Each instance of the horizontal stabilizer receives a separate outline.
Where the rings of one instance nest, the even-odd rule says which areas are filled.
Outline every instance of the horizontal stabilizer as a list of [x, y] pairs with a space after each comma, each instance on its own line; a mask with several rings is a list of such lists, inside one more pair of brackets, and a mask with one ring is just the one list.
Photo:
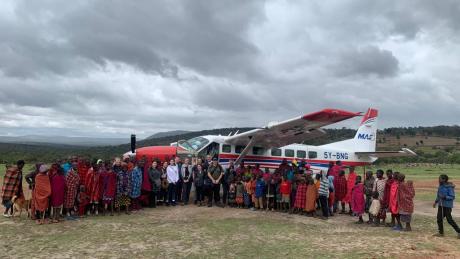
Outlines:
[[355, 152], [356, 155], [361, 156], [368, 156], [381, 158], [396, 157], [413, 156], [417, 156], [417, 154], [413, 151], [407, 148], [403, 148], [399, 151], [384, 151], [364, 152]]

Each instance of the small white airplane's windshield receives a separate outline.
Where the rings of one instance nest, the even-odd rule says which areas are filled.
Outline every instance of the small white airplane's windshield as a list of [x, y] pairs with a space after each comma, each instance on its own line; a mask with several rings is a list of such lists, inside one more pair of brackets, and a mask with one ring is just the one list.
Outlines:
[[209, 142], [209, 140], [205, 138], [201, 137], [196, 137], [181, 143], [182, 144], [180, 145], [189, 150], [192, 149], [193, 151], [197, 151], [201, 149], [206, 146]]

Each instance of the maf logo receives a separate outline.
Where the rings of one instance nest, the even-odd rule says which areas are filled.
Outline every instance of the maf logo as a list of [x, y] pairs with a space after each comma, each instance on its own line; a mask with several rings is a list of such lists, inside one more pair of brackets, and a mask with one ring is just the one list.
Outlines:
[[358, 139], [369, 140], [371, 141], [374, 140], [374, 134], [359, 133], [358, 135]]

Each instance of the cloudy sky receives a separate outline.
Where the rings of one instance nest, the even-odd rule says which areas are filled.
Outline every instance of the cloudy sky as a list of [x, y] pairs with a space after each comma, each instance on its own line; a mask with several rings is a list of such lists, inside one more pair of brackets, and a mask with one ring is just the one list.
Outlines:
[[[380, 127], [452, 124], [460, 124], [458, 100], [460, 96], [460, 2], [456, 0], [389, 1], [345, 0], [327, 1], [247, 1], [203, 1], [199, 0], [131, 1], [34, 1], [2, 0], [0, 6], [0, 135], [40, 134], [78, 136], [126, 136], [133, 132], [143, 136], [160, 131], [181, 129], [194, 130], [235, 126], [262, 126], [271, 121], [281, 120], [328, 107], [364, 112], [370, 106], [380, 109]], [[358, 120], [336, 125], [354, 127]]]

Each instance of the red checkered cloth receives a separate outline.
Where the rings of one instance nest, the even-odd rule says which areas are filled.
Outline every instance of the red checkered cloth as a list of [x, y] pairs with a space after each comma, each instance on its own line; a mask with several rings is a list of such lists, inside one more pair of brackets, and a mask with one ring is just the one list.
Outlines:
[[335, 192], [335, 199], [338, 201], [343, 201], [347, 193], [347, 181], [345, 177], [346, 176], [339, 176], [335, 182], [334, 190]]
[[302, 183], [297, 186], [297, 187], [295, 199], [294, 208], [304, 209], [306, 204], [306, 197], [307, 185], [304, 183]]
[[3, 184], [2, 189], [2, 200], [4, 201], [8, 201], [12, 199], [14, 195], [22, 196], [22, 188], [21, 184], [22, 174], [15, 165], [12, 167], [8, 168], [4, 176]]
[[65, 179], [66, 184], [65, 191], [64, 208], [73, 208], [75, 204], [76, 196], [78, 192], [80, 182], [80, 178], [77, 172], [75, 172], [72, 168], [68, 173]]
[[413, 200], [415, 196], [415, 192], [412, 181], [407, 181], [409, 182], [404, 182], [399, 185], [399, 191], [398, 202], [399, 210], [404, 212], [406, 214], [412, 214], [414, 210], [414, 204]]

